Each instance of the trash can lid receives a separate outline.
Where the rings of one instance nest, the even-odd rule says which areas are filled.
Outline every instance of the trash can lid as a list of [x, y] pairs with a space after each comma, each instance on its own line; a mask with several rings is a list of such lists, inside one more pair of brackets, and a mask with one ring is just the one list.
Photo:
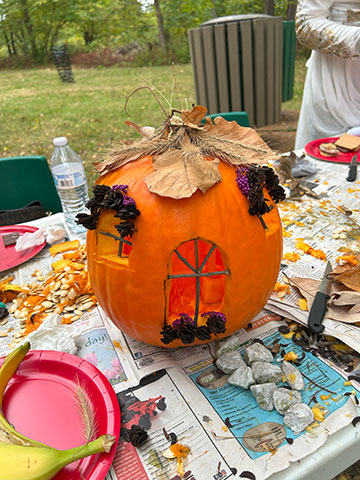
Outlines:
[[234, 15], [215, 18], [205, 22], [204, 22], [198, 26], [202, 27], [209, 26], [216, 24], [222, 24], [226, 23], [237, 22], [247, 20], [251, 20], [259, 18], [272, 18], [272, 16], [263, 14], [242, 14], [240, 15]]

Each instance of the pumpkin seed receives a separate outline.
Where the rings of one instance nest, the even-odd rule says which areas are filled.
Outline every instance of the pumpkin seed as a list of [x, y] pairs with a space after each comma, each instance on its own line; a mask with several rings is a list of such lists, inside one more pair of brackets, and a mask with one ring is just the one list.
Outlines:
[[9, 308], [9, 313], [13, 314], [16, 310], [17, 306], [14, 302]]
[[75, 299], [77, 295], [76, 291], [72, 288], [71, 288], [68, 293], [69, 300], [70, 299]]
[[92, 301], [90, 302], [84, 303], [83, 305], [79, 306], [79, 309], [82, 310], [87, 310], [91, 308], [94, 304]]
[[45, 308], [49, 308], [53, 306], [53, 302], [49, 301], [44, 301], [43, 303], [42, 301], [42, 306]]

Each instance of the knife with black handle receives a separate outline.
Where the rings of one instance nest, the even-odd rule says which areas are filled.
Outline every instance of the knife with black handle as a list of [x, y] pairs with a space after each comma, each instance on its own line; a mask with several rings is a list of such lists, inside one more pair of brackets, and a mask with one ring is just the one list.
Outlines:
[[321, 284], [314, 298], [310, 311], [308, 319], [308, 326], [312, 333], [321, 333], [324, 329], [322, 322], [326, 312], [327, 306], [327, 302], [331, 296], [327, 295], [330, 288], [331, 281], [328, 277], [328, 275], [332, 270], [330, 262], [328, 262], [325, 270]]
[[356, 180], [357, 174], [357, 154], [355, 154], [352, 158], [349, 168], [348, 173], [348, 175], [346, 179], [347, 181], [352, 182]]

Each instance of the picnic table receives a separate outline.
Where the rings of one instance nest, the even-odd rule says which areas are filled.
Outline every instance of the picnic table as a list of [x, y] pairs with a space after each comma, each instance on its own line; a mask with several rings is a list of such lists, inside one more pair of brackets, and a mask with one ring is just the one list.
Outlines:
[[[145, 425], [149, 439], [138, 448], [121, 438], [106, 480], [155, 480], [163, 475], [172, 480], [178, 479], [176, 462], [163, 457], [162, 453], [170, 444], [163, 431], [175, 433], [179, 442], [190, 447], [192, 453], [184, 461], [185, 478], [201, 480], [234, 478], [243, 472], [251, 472], [257, 480], [316, 480], [329, 480], [359, 459], [360, 436], [359, 429], [350, 422], [358, 413], [358, 408], [352, 400], [353, 396], [339, 398], [339, 408], [335, 402], [328, 407], [329, 413], [314, 435], [307, 433], [292, 437], [288, 430], [285, 437], [294, 440], [288, 444], [283, 436], [273, 449], [260, 450], [243, 441], [246, 431], [257, 426], [268, 415], [282, 427], [280, 416], [272, 412], [260, 412], [247, 393], [236, 391], [214, 367], [209, 348], [201, 345], [169, 350], [142, 344], [117, 330], [99, 307], [95, 307], [71, 325], [60, 326], [76, 339], [77, 354], [85, 366], [89, 362], [96, 366], [109, 381], [123, 409], [122, 424], [122, 437], [126, 436], [126, 429], [134, 424]], [[346, 184], [348, 165], [334, 164], [313, 160], [319, 170], [310, 178], [308, 185], [320, 194], [331, 189], [331, 204], [344, 207], [347, 196], [354, 211], [351, 222], [343, 215], [344, 227], [358, 222], [357, 193], [360, 189], [359, 183]], [[252, 326], [235, 334], [239, 340], [241, 352], [253, 338], [262, 338], [266, 344], [275, 338], [281, 338], [277, 326], [286, 324], [276, 312], [276, 302], [255, 318]], [[50, 271], [52, 260], [46, 247], [28, 262], [14, 269], [15, 280], [26, 282], [34, 270]], [[314, 357], [313, 361], [327, 372], [329, 382], [343, 392], [343, 372]], [[80, 470], [65, 470], [61, 479], [94, 479], [90, 464], [79, 462]], [[0, 353], [7, 353], [10, 339], [12, 345], [19, 329], [17, 319], [10, 317], [8, 326], [15, 329], [7, 338], [0, 338]], [[66, 227], [62, 213], [30, 223], [36, 227], [54, 223]], [[315, 247], [331, 238], [321, 240], [315, 228], [311, 231], [302, 225], [303, 238], [313, 238]], [[282, 218], [289, 217], [289, 203], [280, 207]], [[128, 415], [131, 404], [136, 405], [133, 423]], [[292, 248], [290, 237], [285, 237], [285, 251]], [[342, 223], [338, 223], [325, 233], [330, 236]], [[307, 261], [321, 267], [321, 260], [313, 258]], [[347, 391], [359, 389], [357, 382], [352, 382]], [[291, 234], [292, 221], [285, 226], [285, 232]], [[78, 237], [67, 230], [69, 240]], [[219, 440], [220, 435], [231, 437], [226, 440]], [[240, 417], [242, 424], [238, 426], [234, 423]], [[295, 348], [289, 339], [287, 344], [289, 348]], [[299, 203], [306, 202], [305, 195]], [[106, 478], [102, 474], [95, 479]]]

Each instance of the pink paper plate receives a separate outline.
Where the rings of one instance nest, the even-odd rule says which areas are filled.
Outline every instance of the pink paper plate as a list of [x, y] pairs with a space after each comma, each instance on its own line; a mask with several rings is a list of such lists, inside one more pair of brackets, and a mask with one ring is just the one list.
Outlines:
[[[20, 432], [28, 437], [62, 450], [79, 446], [85, 443], [82, 431], [82, 423], [75, 397], [77, 388], [81, 386], [93, 408], [97, 427], [96, 436], [107, 434], [115, 435], [118, 441], [120, 430], [120, 410], [116, 395], [106, 377], [95, 367], [85, 360], [70, 354], [55, 351], [39, 350], [28, 353], [10, 382], [5, 392], [3, 404], [4, 413], [8, 421]], [[116, 451], [117, 441], [109, 453], [103, 453], [91, 456], [71, 464], [61, 470], [53, 480], [103, 480], [108, 472]], [[5, 359], [1, 358], [0, 366]]]
[[39, 229], [32, 226], [12, 225], [10, 226], [4, 226], [0, 227], [0, 272], [14, 267], [21, 264], [25, 262], [34, 256], [43, 249], [46, 244], [46, 241], [41, 245], [18, 252], [15, 249], [15, 245], [12, 245], [5, 247], [4, 242], [2, 236], [8, 234], [12, 233], [17, 232], [21, 235], [27, 232], [33, 233]]
[[345, 163], [349, 164], [352, 158], [357, 152], [352, 151], [348, 152], [339, 152], [338, 155], [332, 157], [324, 156], [320, 153], [319, 145], [322, 143], [335, 143], [340, 137], [328, 137], [330, 138], [317, 139], [310, 142], [305, 146], [305, 152], [309, 155], [313, 157], [324, 161], [336, 163]]

